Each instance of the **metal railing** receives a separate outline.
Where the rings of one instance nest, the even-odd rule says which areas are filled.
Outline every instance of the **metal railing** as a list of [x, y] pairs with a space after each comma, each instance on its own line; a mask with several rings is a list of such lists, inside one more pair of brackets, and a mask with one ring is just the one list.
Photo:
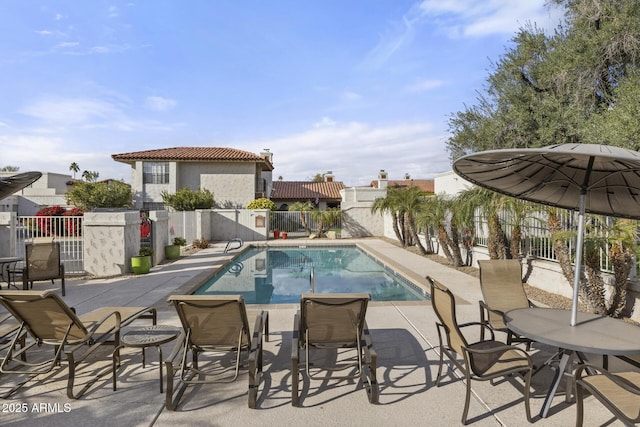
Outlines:
[[[306, 223], [310, 233], [318, 231], [319, 226], [318, 222], [313, 217], [310, 212], [306, 211], [300, 212], [278, 211], [272, 211], [270, 214], [270, 231], [277, 230], [295, 235], [305, 235], [306, 232], [304, 224]], [[338, 218], [331, 224], [324, 224], [324, 230], [342, 229], [342, 222], [340, 218]]]
[[[61, 253], [61, 260], [65, 267], [65, 274], [72, 275], [84, 274], [84, 260], [83, 229], [83, 216], [22, 216], [18, 218], [16, 242], [16, 256], [23, 258], [25, 257], [25, 243], [29, 243], [39, 238], [54, 238], [55, 241], [60, 243]], [[22, 268], [21, 262], [16, 268]]]

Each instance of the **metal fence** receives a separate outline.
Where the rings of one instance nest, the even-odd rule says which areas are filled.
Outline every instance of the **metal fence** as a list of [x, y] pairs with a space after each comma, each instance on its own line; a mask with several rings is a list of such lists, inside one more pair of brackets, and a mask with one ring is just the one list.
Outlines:
[[[522, 254], [556, 262], [557, 258], [553, 246], [553, 240], [549, 230], [546, 212], [533, 212], [521, 224], [522, 237], [520, 250]], [[558, 210], [558, 219], [560, 223], [560, 229], [564, 231], [577, 231], [577, 211]], [[489, 233], [486, 220], [478, 214], [475, 221], [476, 227], [475, 245], [486, 247]], [[592, 216], [587, 216], [588, 232], [592, 237], [600, 237], [606, 234], [607, 224], [600, 223], [602, 217]], [[507, 239], [511, 239], [515, 223], [513, 216], [506, 212], [500, 212], [500, 221]], [[599, 249], [599, 257], [602, 270], [608, 272], [613, 271], [608, 255], [609, 244], [605, 244], [604, 248]], [[571, 260], [575, 255], [575, 239], [567, 239]], [[636, 270], [631, 272], [631, 277], [636, 277], [640, 272], [640, 265], [636, 264]], [[612, 219], [604, 216], [604, 221], [608, 222]]]
[[[304, 236], [307, 234], [304, 226], [305, 222], [308, 228], [311, 233], [318, 231], [319, 225], [309, 211], [303, 212], [273, 211], [270, 214], [270, 231], [277, 230], [281, 232], [285, 232], [292, 236]], [[342, 228], [341, 218], [337, 218], [332, 224], [324, 224], [324, 230], [336, 230]]]
[[[55, 241], [60, 243], [61, 253], [61, 260], [65, 267], [65, 274], [72, 275], [84, 274], [83, 225], [83, 216], [22, 216], [18, 218], [16, 242], [16, 256], [23, 258], [25, 257], [25, 244], [33, 242], [36, 238], [49, 238], [53, 237]], [[19, 263], [18, 268], [23, 267]]]

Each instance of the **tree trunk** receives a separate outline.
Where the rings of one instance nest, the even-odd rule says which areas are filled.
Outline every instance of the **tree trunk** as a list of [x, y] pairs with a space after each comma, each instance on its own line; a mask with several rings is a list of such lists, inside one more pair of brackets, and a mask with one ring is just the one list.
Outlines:
[[460, 249], [459, 238], [459, 234], [458, 230], [457, 225], [454, 219], [451, 219], [450, 224], [451, 233], [450, 244], [453, 259], [456, 266], [460, 266], [464, 265], [463, 262], [461, 253]]
[[[573, 290], [574, 280], [574, 270], [572, 266], [569, 249], [565, 241], [557, 239], [553, 241], [553, 247], [558, 263], [565, 278]], [[550, 235], [552, 236], [558, 232], [561, 231], [559, 218], [554, 212], [550, 211], [548, 213], [548, 224]], [[584, 278], [581, 276], [579, 286], [579, 298], [585, 299], [584, 290]]]
[[608, 302], [608, 315], [616, 318], [620, 317], [626, 305], [627, 287], [627, 280], [630, 272], [634, 265], [632, 255], [628, 249], [619, 245], [612, 245], [609, 255], [613, 268], [615, 281], [613, 290]]
[[421, 254], [426, 256], [427, 252], [421, 242], [418, 234], [416, 230], [414, 222], [415, 222], [413, 217], [409, 214], [406, 215], [408, 215], [407, 222], [409, 230], [409, 232], [412, 237], [413, 241], [417, 247], [420, 253]]
[[510, 250], [512, 258], [516, 259], [520, 259], [520, 248], [522, 237], [522, 231], [520, 225], [516, 224], [513, 229], [511, 239], [510, 246]]
[[451, 253], [449, 249], [448, 240], [449, 242], [449, 237], [444, 226], [440, 225], [438, 228], [438, 239], [443, 252], [445, 256], [451, 264], [454, 264], [454, 260]]

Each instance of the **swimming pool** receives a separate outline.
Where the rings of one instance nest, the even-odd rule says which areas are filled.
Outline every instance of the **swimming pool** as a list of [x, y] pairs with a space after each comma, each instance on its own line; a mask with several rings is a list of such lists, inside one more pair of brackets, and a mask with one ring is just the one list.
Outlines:
[[301, 294], [310, 292], [323, 293], [346, 292], [363, 292], [371, 294], [373, 301], [423, 301], [429, 299], [429, 295], [420, 288], [386, 267], [365, 252], [355, 246], [331, 246], [252, 247], [242, 253], [214, 276], [196, 290], [193, 294], [241, 294], [248, 304], [270, 304], [299, 303]]

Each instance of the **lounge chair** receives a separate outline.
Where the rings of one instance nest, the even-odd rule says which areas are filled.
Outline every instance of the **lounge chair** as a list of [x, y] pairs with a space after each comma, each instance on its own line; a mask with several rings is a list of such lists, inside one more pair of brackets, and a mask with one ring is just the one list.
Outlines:
[[49, 241], [41, 243], [29, 243], [25, 245], [25, 265], [22, 273], [23, 289], [26, 290], [33, 287], [33, 281], [51, 280], [53, 284], [55, 279], [61, 279], [61, 285], [62, 295], [65, 296], [65, 274], [64, 265], [61, 261], [60, 252], [60, 242]]
[[[138, 319], [150, 319], [156, 324], [156, 310], [148, 307], [102, 307], [79, 317], [54, 291], [8, 291], [0, 291], [0, 302], [20, 323], [19, 329], [15, 334], [7, 353], [0, 364], [0, 373], [28, 375], [29, 379], [36, 375], [50, 372], [64, 360], [61, 356], [64, 352], [69, 371], [67, 386], [67, 396], [72, 399], [78, 398], [91, 384], [86, 385], [78, 395], [73, 391], [76, 367], [103, 344], [112, 344], [115, 350], [119, 347], [120, 329]], [[17, 360], [15, 356], [23, 356], [27, 350], [44, 344], [53, 347], [54, 351], [53, 357], [37, 363], [28, 363], [23, 360]], [[18, 351], [16, 346], [20, 343], [20, 338], [25, 331], [34, 340]], [[7, 397], [23, 385], [26, 381], [9, 391]], [[75, 354], [82, 349], [86, 349], [79, 356]]]
[[[16, 333], [20, 330], [20, 324], [16, 322], [12, 315], [5, 315], [0, 317], [0, 353], [0, 357], [3, 357], [4, 351], [8, 349], [11, 345]], [[21, 348], [24, 348], [26, 335], [27, 334], [23, 333], [19, 338], [18, 344], [20, 344]], [[25, 360], [26, 355], [22, 354], [23, 360]]]
[[[301, 298], [300, 309], [294, 318], [292, 349], [292, 406], [300, 406], [299, 387], [299, 364], [303, 353], [304, 369], [308, 378], [315, 380], [352, 379], [361, 378], [364, 384], [371, 403], [378, 403], [378, 386], [376, 376], [377, 356], [365, 320], [366, 311], [370, 295], [361, 293], [351, 293], [347, 294], [303, 294]], [[311, 362], [311, 350], [326, 350], [337, 352], [341, 349], [355, 349], [356, 355], [348, 359], [333, 363], [329, 366], [319, 366]], [[333, 375], [334, 372], [343, 372], [345, 375]]]
[[[177, 367], [182, 390], [177, 393], [178, 400], [187, 385], [222, 382], [231, 382], [237, 379], [241, 364], [241, 355], [244, 350], [249, 354], [247, 359], [249, 379], [248, 404], [250, 408], [256, 408], [258, 387], [262, 376], [263, 356], [263, 334], [268, 342], [268, 311], [261, 311], [256, 318], [253, 334], [251, 335], [243, 296], [225, 295], [171, 295], [168, 300], [174, 304], [184, 330], [170, 355], [165, 361], [167, 376], [166, 401], [165, 405], [168, 410], [174, 410], [178, 403], [173, 397], [175, 369], [174, 359], [180, 354], [180, 363]], [[198, 367], [198, 358], [201, 352], [222, 356], [236, 352], [234, 365], [228, 369], [217, 364], [206, 371]], [[187, 354], [191, 352], [191, 362], [189, 364]]]
[[[532, 369], [532, 363], [528, 354], [522, 349], [495, 340], [493, 330], [481, 322], [474, 322], [457, 324], [455, 301], [452, 293], [447, 287], [427, 276], [431, 289], [432, 306], [439, 320], [436, 324], [439, 340], [439, 349], [440, 357], [436, 384], [439, 388], [444, 363], [443, 356], [446, 355], [457, 368], [465, 374], [466, 394], [464, 408], [462, 414], [462, 424], [466, 424], [471, 392], [471, 380], [479, 380], [484, 381], [516, 374], [524, 375], [524, 396], [527, 421], [532, 422], [529, 400]], [[469, 344], [461, 329], [471, 326], [477, 326], [481, 328], [487, 328], [491, 336], [491, 340], [482, 340]], [[462, 356], [463, 362], [459, 361], [457, 356]]]
[[[504, 313], [512, 309], [525, 308], [533, 306], [526, 295], [522, 280], [522, 268], [519, 260], [513, 259], [502, 259], [498, 260], [488, 260], [478, 261], [480, 276], [480, 284], [484, 300], [479, 302], [482, 323], [487, 324], [495, 331], [500, 331], [507, 334], [506, 342], [509, 346], [512, 342], [525, 342], [529, 348], [531, 341], [512, 332], [506, 327], [503, 317]], [[483, 327], [481, 338], [484, 339], [484, 329]]]
[[585, 364], [578, 367], [575, 373], [577, 411], [576, 426], [581, 427], [583, 423], [584, 401], [585, 391], [590, 393], [614, 414], [616, 418], [626, 425], [634, 425], [640, 421], [640, 372], [635, 371], [612, 373], [602, 368], [593, 365]]

